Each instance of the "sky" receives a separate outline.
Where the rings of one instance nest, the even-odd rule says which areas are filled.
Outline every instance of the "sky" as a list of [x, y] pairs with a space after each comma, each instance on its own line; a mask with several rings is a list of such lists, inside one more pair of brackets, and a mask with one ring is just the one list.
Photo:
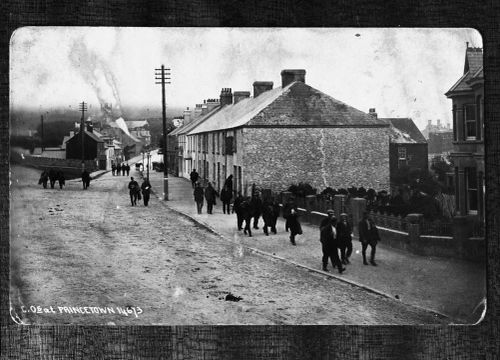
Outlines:
[[480, 33], [472, 29], [344, 28], [122, 28], [100, 27], [23, 27], [13, 33], [10, 44], [10, 73], [11, 109], [29, 107], [44, 112], [56, 107], [77, 109], [80, 102], [85, 101], [93, 108], [99, 108], [101, 103], [112, 103], [115, 110], [130, 107], [161, 108], [161, 86], [155, 83], [155, 70], [163, 65], [171, 70], [171, 84], [166, 85], [167, 107], [191, 107], [207, 98], [218, 98], [221, 88], [230, 88], [234, 91], [252, 91], [253, 81], [274, 81], [274, 87], [281, 86], [280, 72], [284, 69], [305, 69], [307, 84], [347, 104], [365, 112], [374, 107], [380, 117], [411, 117], [421, 130], [431, 120], [446, 123], [451, 121], [451, 101], [443, 95], [463, 74], [466, 44], [476, 47], [483, 47]]

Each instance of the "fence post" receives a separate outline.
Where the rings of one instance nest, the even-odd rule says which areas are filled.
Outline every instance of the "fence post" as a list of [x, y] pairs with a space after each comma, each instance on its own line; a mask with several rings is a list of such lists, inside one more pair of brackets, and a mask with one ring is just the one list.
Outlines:
[[288, 203], [288, 199], [289, 200], [291, 196], [292, 198], [292, 193], [288, 191], [284, 191], [283, 193], [282, 191], [282, 205], [284, 206]]
[[408, 221], [408, 239], [410, 247], [411, 248], [415, 248], [417, 245], [419, 241], [421, 233], [421, 223], [423, 219], [423, 215], [421, 214], [408, 214], [406, 218]]
[[351, 201], [351, 209], [353, 225], [353, 231], [356, 236], [359, 234], [358, 229], [358, 225], [359, 221], [361, 221], [363, 213], [366, 211], [366, 199], [362, 198], [353, 198]]

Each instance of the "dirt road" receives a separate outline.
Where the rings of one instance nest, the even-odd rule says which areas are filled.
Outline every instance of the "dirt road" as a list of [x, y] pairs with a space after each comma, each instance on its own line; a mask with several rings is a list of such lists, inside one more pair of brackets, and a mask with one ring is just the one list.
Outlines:
[[148, 206], [131, 207], [126, 188], [129, 178], [105, 175], [92, 182], [89, 189], [84, 191], [79, 181], [69, 181], [65, 189], [44, 189], [36, 184], [39, 174], [35, 170], [13, 166], [11, 193], [11, 292], [12, 316], [16, 321], [26, 323], [131, 324], [197, 325], [202, 324], [414, 324], [447, 323], [431, 313], [382, 297], [346, 283], [250, 252], [235, 240], [231, 242], [207, 230], [171, 209], [154, 197]]

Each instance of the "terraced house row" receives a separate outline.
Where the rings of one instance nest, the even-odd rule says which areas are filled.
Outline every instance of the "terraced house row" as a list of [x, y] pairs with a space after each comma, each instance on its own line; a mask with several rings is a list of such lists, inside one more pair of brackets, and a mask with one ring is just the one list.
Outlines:
[[[219, 99], [210, 99], [196, 106], [195, 111], [185, 111], [184, 124], [169, 134], [170, 138], [176, 145], [176, 167], [179, 176], [188, 178], [192, 169], [196, 169], [202, 178], [212, 182], [216, 189], [220, 189], [226, 177], [233, 174], [235, 191], [247, 193], [253, 184], [278, 191], [286, 189], [292, 183], [305, 182], [320, 190], [329, 186], [335, 188], [355, 186], [381, 190], [390, 188], [390, 144], [393, 139], [399, 143], [415, 143], [409, 134], [400, 135], [404, 129], [396, 131], [394, 122], [378, 118], [374, 108], [367, 113], [354, 108], [308, 85], [305, 80], [306, 70], [281, 70], [281, 86], [277, 87], [270, 81], [257, 81], [253, 83], [253, 96], [247, 91], [234, 91], [229, 88], [222, 88]], [[426, 141], [424, 157], [427, 162], [427, 147]]]

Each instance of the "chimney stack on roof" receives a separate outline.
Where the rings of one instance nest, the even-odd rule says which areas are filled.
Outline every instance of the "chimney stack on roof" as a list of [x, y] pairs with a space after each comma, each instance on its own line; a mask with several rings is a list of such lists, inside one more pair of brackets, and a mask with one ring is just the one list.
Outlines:
[[257, 97], [264, 92], [274, 89], [273, 88], [274, 83], [270, 81], [255, 81], [253, 84], [253, 97], [255, 98]]
[[220, 98], [220, 105], [223, 106], [227, 105], [231, 105], [233, 100], [231, 88], [223, 88], [221, 89]]
[[191, 112], [189, 109], [189, 107], [187, 107], [186, 110], [183, 111], [183, 114], [184, 124], [186, 124], [190, 122]]
[[369, 111], [369, 115], [375, 117], [373, 118], [378, 118], [378, 114], [376, 113], [376, 109], [374, 108], [370, 108]]
[[437, 126], [439, 130], [441, 127], [440, 119], [437, 119]]
[[220, 100], [218, 99], [207, 99], [205, 102], [205, 103], [207, 107], [207, 113], [211, 111], [215, 108], [220, 105]]
[[305, 83], [305, 77], [306, 71], [303, 69], [286, 69], [281, 71], [282, 87], [283, 88], [293, 82], [298, 81]]
[[244, 99], [250, 97], [250, 92], [246, 91], [235, 91], [233, 95], [234, 103], [235, 104]]

